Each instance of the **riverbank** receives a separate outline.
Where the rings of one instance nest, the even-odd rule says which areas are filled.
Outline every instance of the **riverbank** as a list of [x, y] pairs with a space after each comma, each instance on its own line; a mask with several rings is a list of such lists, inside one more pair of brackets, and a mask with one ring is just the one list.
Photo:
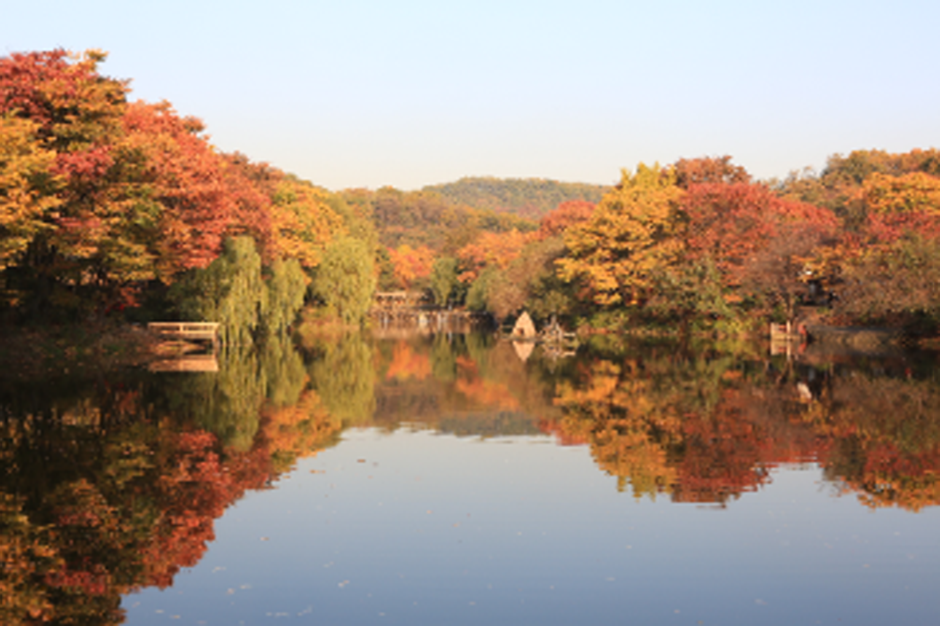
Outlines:
[[109, 321], [92, 323], [36, 327], [32, 326], [0, 326], [0, 369], [6, 378], [26, 379], [53, 374], [70, 374], [79, 372], [91, 374], [105, 372], [117, 368], [143, 365], [153, 358], [156, 341], [142, 326]]

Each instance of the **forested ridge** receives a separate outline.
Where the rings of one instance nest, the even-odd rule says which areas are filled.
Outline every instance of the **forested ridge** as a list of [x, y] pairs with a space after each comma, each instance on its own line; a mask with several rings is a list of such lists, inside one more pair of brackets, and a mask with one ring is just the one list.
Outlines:
[[539, 219], [563, 202], [577, 200], [597, 203], [611, 186], [573, 182], [561, 182], [549, 179], [535, 178], [464, 177], [455, 182], [423, 187], [422, 191], [439, 193], [445, 200], [454, 205], [464, 205], [501, 212], [508, 212], [532, 219]]
[[8, 323], [114, 317], [142, 321], [155, 318], [210, 319], [222, 322], [226, 342], [242, 343], [289, 329], [303, 305], [353, 326], [365, 319], [374, 290], [403, 289], [424, 293], [437, 306], [464, 306], [506, 319], [527, 308], [539, 322], [556, 315], [572, 325], [613, 328], [649, 324], [737, 333], [756, 321], [797, 319], [806, 307], [833, 322], [895, 325], [917, 334], [936, 334], [940, 312], [940, 158], [936, 149], [915, 149], [899, 155], [873, 149], [832, 156], [821, 173], [806, 171], [775, 181], [758, 181], [728, 156], [697, 157], [625, 170], [614, 187], [531, 179], [470, 178], [417, 191], [352, 189], [333, 192], [239, 153], [225, 154], [211, 146], [202, 121], [176, 113], [171, 104], [133, 101], [127, 82], [100, 73], [105, 54], [91, 50], [79, 56], [56, 50], [11, 54], [0, 59], [0, 317]]

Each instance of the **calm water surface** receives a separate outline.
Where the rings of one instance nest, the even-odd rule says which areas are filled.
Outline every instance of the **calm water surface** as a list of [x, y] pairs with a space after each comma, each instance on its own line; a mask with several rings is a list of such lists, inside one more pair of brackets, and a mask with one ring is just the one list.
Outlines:
[[225, 357], [217, 374], [127, 372], [122, 380], [60, 380], [3, 386], [3, 481], [4, 623], [251, 624], [282, 623], [351, 624], [934, 624], [940, 620], [940, 379], [934, 354], [852, 355], [806, 353], [793, 361], [733, 345], [584, 345], [575, 356], [528, 355], [507, 343], [472, 335], [383, 340], [352, 336], [297, 350], [287, 343]]

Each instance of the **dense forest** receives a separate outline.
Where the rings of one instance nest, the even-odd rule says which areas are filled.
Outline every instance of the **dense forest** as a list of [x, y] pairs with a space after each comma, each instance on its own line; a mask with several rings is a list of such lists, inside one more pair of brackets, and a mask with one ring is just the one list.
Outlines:
[[737, 332], [757, 320], [795, 320], [808, 311], [837, 323], [895, 325], [916, 334], [936, 334], [940, 312], [940, 153], [934, 149], [895, 154], [869, 149], [831, 157], [821, 173], [804, 172], [776, 181], [758, 181], [728, 156], [691, 158], [622, 171], [619, 184], [611, 188], [543, 180], [469, 179], [412, 192], [393, 189], [331, 191], [240, 154], [225, 154], [212, 147], [201, 120], [179, 115], [169, 103], [132, 102], [127, 82], [105, 76], [98, 70], [106, 55], [92, 50], [78, 56], [57, 50], [14, 54], [0, 58], [0, 318], [6, 323], [100, 319], [205, 319], [223, 322], [226, 342], [240, 343], [286, 330], [305, 305], [349, 325], [363, 322], [375, 290], [417, 290], [438, 306], [465, 307], [505, 319], [526, 308], [540, 321], [556, 315], [574, 326], [616, 328], [643, 324]]

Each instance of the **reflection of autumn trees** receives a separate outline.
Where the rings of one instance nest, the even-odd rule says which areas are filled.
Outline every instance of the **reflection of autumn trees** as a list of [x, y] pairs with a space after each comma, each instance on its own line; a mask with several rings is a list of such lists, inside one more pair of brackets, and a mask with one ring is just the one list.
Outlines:
[[646, 494], [652, 495], [671, 488], [675, 481], [674, 469], [668, 466], [666, 448], [677, 432], [677, 421], [669, 408], [655, 406], [649, 403], [647, 379], [630, 377], [630, 373], [636, 363], [620, 365], [608, 360], [599, 360], [589, 365], [581, 380], [574, 383], [565, 381], [559, 384], [557, 402], [562, 407], [563, 418], [551, 428], [569, 440], [589, 442], [595, 458], [602, 469], [618, 477], [618, 489], [623, 489], [627, 480], [631, 482], [635, 496]]
[[440, 429], [446, 421], [448, 432], [482, 435], [537, 432], [537, 419], [559, 412], [551, 403], [552, 380], [540, 362], [521, 363], [509, 343], [497, 341], [491, 336], [471, 334], [420, 338], [376, 345], [377, 372], [383, 373], [375, 391], [376, 405], [375, 422], [386, 428], [396, 428], [402, 422], [420, 423]]
[[556, 401], [563, 411], [560, 420], [545, 425], [563, 441], [588, 443], [600, 467], [618, 478], [618, 488], [624, 489], [628, 482], [635, 497], [668, 493], [676, 501], [723, 502], [766, 483], [770, 466], [805, 455], [805, 446], [787, 424], [769, 419], [755, 408], [753, 392], [745, 382], [735, 358], [705, 352], [694, 358], [682, 357], [666, 347], [616, 361], [609, 359], [594, 360], [577, 379], [559, 382]]
[[407, 380], [411, 378], [418, 380], [424, 380], [431, 375], [431, 365], [429, 356], [405, 341], [400, 341], [395, 343], [392, 349], [392, 357], [385, 374], [385, 379]]
[[214, 521], [247, 490], [265, 488], [280, 472], [289, 469], [295, 460], [334, 443], [343, 424], [327, 412], [318, 394], [310, 388], [305, 365], [289, 342], [270, 341], [259, 354], [231, 352], [223, 357], [219, 374], [141, 378], [132, 375], [107, 383], [59, 381], [57, 385], [37, 384], [0, 389], [0, 556], [5, 564], [0, 574], [0, 624], [28, 624], [44, 622], [109, 624], [121, 622], [120, 596], [145, 586], [169, 587], [179, 569], [197, 564], [214, 536]]
[[281, 472], [289, 470], [297, 459], [334, 445], [338, 442], [343, 426], [342, 420], [326, 410], [320, 397], [315, 391], [309, 389], [304, 391], [295, 404], [267, 410], [263, 432], [271, 455], [274, 471]]
[[[183, 429], [171, 420], [150, 415], [144, 408], [127, 420], [114, 422], [100, 412], [101, 406], [87, 401], [54, 418], [29, 416], [4, 422], [3, 431], [5, 471], [0, 496], [4, 521], [0, 542], [6, 566], [0, 578], [0, 586], [4, 589], [1, 621], [6, 625], [54, 620], [60, 623], [120, 623], [120, 595], [143, 586], [169, 586], [179, 568], [196, 564], [213, 538], [213, 520], [248, 489], [262, 487], [270, 477], [269, 461], [263, 447], [247, 451], [222, 450], [215, 436], [205, 431]], [[43, 462], [53, 453], [60, 456], [53, 464]]]
[[214, 520], [248, 489], [263, 488], [299, 459], [337, 442], [342, 429], [359, 424], [395, 428], [407, 420], [461, 435], [522, 434], [539, 427], [555, 434], [562, 443], [588, 445], [597, 464], [637, 497], [665, 494], [677, 502], [727, 502], [767, 483], [776, 464], [809, 461], [820, 463], [829, 478], [870, 506], [896, 506], [915, 511], [940, 502], [940, 415], [940, 380], [931, 368], [901, 359], [811, 366], [738, 354], [712, 346], [609, 346], [581, 357], [554, 362], [536, 353], [523, 363], [508, 344], [483, 335], [420, 337], [394, 343], [374, 343], [354, 334], [309, 347], [303, 359], [288, 342], [272, 339], [261, 351], [223, 354], [219, 374], [136, 376], [105, 382], [60, 380], [0, 389], [0, 623], [120, 623], [120, 595], [148, 585], [169, 586], [179, 569], [197, 564], [213, 537]]
[[[867, 372], [854, 365], [829, 366], [824, 372], [804, 366], [775, 369], [773, 364], [707, 351], [684, 357], [680, 350], [644, 349], [592, 361], [576, 375], [556, 382], [556, 400], [562, 417], [544, 422], [542, 427], [567, 444], [588, 444], [599, 467], [617, 478], [620, 490], [629, 485], [634, 496], [668, 494], [675, 501], [720, 503], [760, 487], [770, 479], [768, 470], [781, 463], [816, 461], [823, 467], [828, 479], [839, 482], [847, 492], [856, 492], [867, 506], [898, 506], [912, 510], [940, 503], [940, 413], [940, 385], [935, 377], [913, 375], [908, 367], [896, 375], [882, 362]], [[801, 398], [798, 386], [815, 389], [813, 399]]]
[[0, 618], [6, 623], [15, 624], [33, 620], [38, 621], [52, 614], [53, 608], [42, 581], [46, 575], [61, 566], [61, 562], [52, 546], [49, 529], [32, 523], [22, 510], [22, 503], [10, 494], [0, 492], [0, 527], [2, 531], [0, 538], [0, 558], [4, 565], [0, 581]]
[[832, 442], [823, 458], [828, 478], [842, 482], [846, 490], [858, 492], [861, 501], [872, 508], [894, 506], [916, 511], [926, 506], [940, 504], [940, 397], [940, 383], [935, 376], [919, 379], [912, 376], [876, 376], [855, 371], [831, 377], [821, 399], [804, 417], [814, 430], [826, 436]]

